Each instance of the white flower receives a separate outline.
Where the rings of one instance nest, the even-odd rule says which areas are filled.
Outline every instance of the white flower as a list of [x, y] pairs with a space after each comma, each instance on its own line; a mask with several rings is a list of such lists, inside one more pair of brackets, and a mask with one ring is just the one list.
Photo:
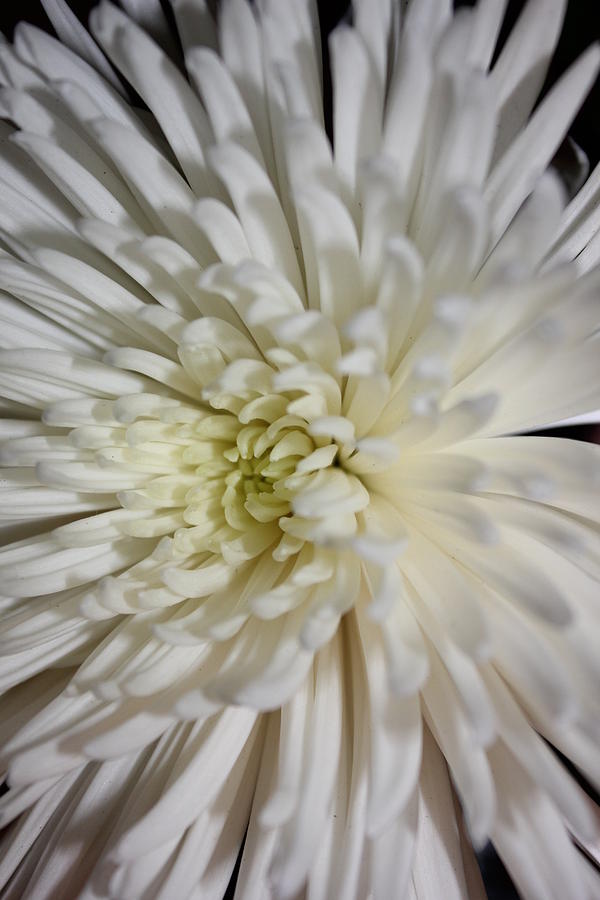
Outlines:
[[505, 3], [486, 0], [452, 18], [449, 0], [414, 0], [405, 16], [395, 0], [355, 0], [354, 27], [341, 26], [332, 34], [333, 150], [324, 130], [320, 41], [312, 0], [223, 0], [217, 27], [202, 0], [172, 0], [189, 82], [159, 46], [175, 47], [157, 3], [123, 2], [133, 19], [105, 1], [92, 14], [91, 31], [108, 59], [148, 106], [151, 115], [126, 102], [120, 80], [63, 0], [41, 0], [63, 43], [25, 24], [0, 50], [2, 124], [0, 162], [0, 357], [2, 497], [3, 547], [0, 706], [9, 789], [0, 802], [5, 823], [0, 870], [5, 898], [213, 899], [223, 896], [247, 829], [236, 899], [320, 898], [436, 900], [484, 896], [471, 849], [491, 839], [525, 899], [580, 900], [599, 896], [599, 878], [570, 843], [597, 834], [596, 812], [540, 736], [561, 750], [597, 786], [600, 782], [599, 448], [521, 433], [594, 412], [600, 407], [598, 169], [570, 204], [548, 166], [598, 71], [598, 47], [585, 52], [531, 115], [560, 26], [564, 1], [531, 2], [490, 69]]

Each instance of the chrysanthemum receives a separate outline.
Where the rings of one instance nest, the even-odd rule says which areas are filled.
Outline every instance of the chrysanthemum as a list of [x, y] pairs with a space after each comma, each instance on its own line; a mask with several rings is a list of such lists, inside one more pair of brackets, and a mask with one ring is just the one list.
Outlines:
[[[3, 548], [0, 552], [2, 762], [10, 789], [1, 800], [4, 899], [215, 900], [223, 895], [245, 837], [236, 900], [380, 900], [482, 897], [472, 849], [491, 839], [525, 899], [598, 898], [600, 880], [572, 844], [597, 834], [595, 810], [547, 745], [559, 748], [596, 786], [600, 784], [599, 448], [570, 441], [522, 434], [600, 407], [598, 171], [569, 205], [549, 164], [597, 73], [600, 52], [590, 48], [532, 112], [565, 9], [562, 0], [531, 0], [492, 67], [505, 2], [486, 0], [452, 17], [450, 0], [414, 0], [404, 16], [396, 0], [356, 0], [353, 26], [340, 25], [330, 37], [333, 138], [325, 136], [319, 27], [311, 0], [222, 0], [216, 24], [202, 0], [172, 0], [186, 71], [156, 3], [123, 1], [132, 18], [105, 1], [92, 13], [90, 37], [62, 0], [42, 0], [62, 43], [26, 24], [0, 50], [2, 126], [0, 160], [0, 361]], [[123, 83], [131, 86], [149, 110], [125, 100]]]

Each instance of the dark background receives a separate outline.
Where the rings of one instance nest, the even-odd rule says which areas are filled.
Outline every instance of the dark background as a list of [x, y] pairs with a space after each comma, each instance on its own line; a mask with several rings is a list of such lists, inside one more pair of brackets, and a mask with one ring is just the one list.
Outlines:
[[[600, 39], [600, 0], [569, 0], [562, 34], [541, 95], [548, 90], [564, 70], [593, 42]], [[570, 131], [571, 138], [584, 150], [593, 166], [600, 160], [600, 78], [574, 122]], [[51, 27], [39, 0], [21, 0], [17, 3], [10, 0], [0, 0], [0, 29], [9, 40], [18, 21], [25, 20], [51, 32]], [[489, 900], [518, 900], [518, 896], [493, 848], [489, 846], [478, 857], [488, 894]], [[322, 31], [325, 36], [348, 10], [348, 0], [318, 0]], [[524, 5], [524, 0], [509, 0], [507, 14], [500, 40], [504, 40]], [[600, 441], [600, 429], [587, 426], [560, 430], [566, 436]], [[86, 22], [90, 11], [96, 4], [96, 0], [71, 0], [70, 5], [82, 21]], [[473, 5], [473, 0], [455, 0], [455, 7]], [[233, 884], [226, 897], [233, 897]], [[168, 2], [164, 6], [168, 11]]]

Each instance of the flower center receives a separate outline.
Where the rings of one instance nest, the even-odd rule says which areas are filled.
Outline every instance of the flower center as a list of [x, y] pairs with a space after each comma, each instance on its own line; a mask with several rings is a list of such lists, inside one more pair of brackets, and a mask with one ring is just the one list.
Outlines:
[[[216, 414], [200, 420], [183, 455], [183, 461], [195, 464], [194, 473], [198, 483], [189, 489], [185, 497], [186, 508], [183, 515], [186, 525], [175, 533], [175, 550], [189, 553], [211, 548], [214, 553], [233, 539], [233, 532], [263, 534], [265, 539], [281, 538], [281, 531], [290, 535], [284, 542], [295, 545], [306, 540], [325, 542], [335, 537], [336, 525], [343, 523], [343, 534], [347, 533], [346, 514], [368, 505], [368, 495], [356, 477], [331, 465], [344, 450], [327, 435], [310, 436], [307, 421], [286, 413], [270, 423], [257, 420], [245, 425], [227, 414]], [[311, 489], [316, 483], [330, 487], [329, 506], [321, 501], [315, 504], [311, 498]], [[324, 520], [329, 520], [329, 527], [323, 530]], [[229, 441], [219, 440], [227, 434]]]

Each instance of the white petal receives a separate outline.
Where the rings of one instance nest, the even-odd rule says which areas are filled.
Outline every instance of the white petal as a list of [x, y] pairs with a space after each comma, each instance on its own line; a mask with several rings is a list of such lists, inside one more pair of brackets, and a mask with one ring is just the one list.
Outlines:
[[413, 880], [415, 895], [419, 900], [435, 900], [439, 891], [439, 885], [443, 884], [448, 897], [454, 900], [468, 900], [463, 871], [456, 815], [449, 776], [442, 755], [427, 728], [424, 734], [424, 747], [419, 804], [419, 820], [413, 866]]
[[118, 92], [122, 91], [120, 83], [100, 50], [64, 0], [42, 0], [42, 4], [58, 36], [64, 45], [70, 48], [78, 57], [83, 59], [104, 76]]
[[492, 239], [500, 237], [509, 222], [548, 164], [575, 113], [596, 77], [600, 60], [600, 50], [593, 45], [566, 73], [554, 87], [540, 105], [525, 128], [506, 151], [493, 169], [487, 182], [485, 195], [492, 211]]
[[383, 86], [378, 79], [376, 69], [359, 32], [340, 25], [330, 36], [330, 50], [332, 62], [332, 76], [334, 95], [334, 143], [335, 161], [350, 189], [354, 191], [358, 166], [362, 160], [371, 155], [377, 146], [380, 133], [383, 101]]
[[272, 186], [264, 171], [248, 152], [238, 146], [228, 142], [211, 151], [209, 156], [211, 165], [229, 192], [254, 257], [266, 265], [273, 267], [286, 276], [302, 298], [304, 291], [297, 260], [287, 222]]
[[543, 84], [549, 62], [559, 37], [566, 6], [564, 1], [538, 0], [524, 8], [493, 68], [491, 78], [498, 92], [501, 108], [496, 151], [497, 159], [527, 120]]
[[92, 31], [117, 67], [122, 71], [151, 109], [172, 147], [193, 190], [201, 196], [212, 185], [204, 164], [204, 147], [210, 139], [210, 131], [204, 110], [186, 81], [173, 64], [152, 40], [126, 16], [110, 3], [104, 2], [93, 11], [90, 21]]

